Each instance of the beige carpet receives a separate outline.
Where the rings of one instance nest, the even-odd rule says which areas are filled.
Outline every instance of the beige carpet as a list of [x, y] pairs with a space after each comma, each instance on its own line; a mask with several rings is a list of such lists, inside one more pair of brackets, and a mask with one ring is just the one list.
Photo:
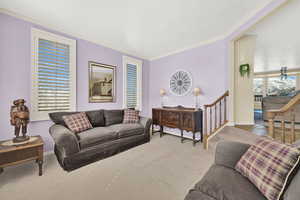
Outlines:
[[232, 127], [226, 127], [211, 142], [209, 151], [205, 151], [199, 143], [193, 148], [191, 141], [186, 141], [182, 145], [179, 138], [167, 135], [161, 138], [157, 135], [153, 137], [150, 143], [134, 148], [130, 150], [98, 162], [89, 165], [69, 173], [62, 170], [58, 164], [53, 153], [45, 157], [44, 175], [39, 178], [36, 163], [29, 163], [13, 167], [5, 168], [4, 173], [0, 175], [0, 199], [11, 200], [101, 200], [183, 200], [188, 191], [204, 174], [212, 163], [214, 158], [214, 149], [218, 141], [225, 140], [241, 141], [251, 143], [257, 136], [243, 130]]

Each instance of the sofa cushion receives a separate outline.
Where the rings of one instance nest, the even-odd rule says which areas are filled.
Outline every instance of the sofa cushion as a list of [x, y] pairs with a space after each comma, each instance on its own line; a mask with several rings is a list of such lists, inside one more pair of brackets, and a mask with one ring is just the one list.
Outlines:
[[64, 121], [63, 116], [65, 116], [75, 114], [80, 112], [55, 112], [53, 113], [49, 113], [49, 116], [52, 121], [56, 124], [65, 126], [66, 128], [67, 126]]
[[97, 127], [80, 133], [78, 134], [77, 135], [79, 139], [80, 146], [82, 149], [94, 146], [95, 145], [118, 139], [118, 137], [117, 133], [112, 130], [107, 128], [108, 127]]
[[[197, 183], [194, 189], [207, 195], [217, 200], [267, 200], [254, 185], [246, 178], [233, 169], [218, 165], [212, 165], [208, 172], [205, 175], [200, 182]], [[202, 198], [193, 198], [196, 200], [202, 200]]]
[[93, 128], [85, 112], [81, 112], [81, 113], [72, 114], [72, 115], [63, 116], [64, 121], [67, 126], [72, 132], [77, 133]]
[[137, 110], [129, 109], [125, 109], [124, 112], [124, 116], [123, 123], [138, 123], [139, 121], [139, 111]]
[[119, 124], [123, 122], [123, 117], [124, 111], [122, 110], [104, 110], [105, 124], [105, 126], [109, 126], [115, 124]]
[[108, 127], [106, 127], [110, 129], [110, 130], [118, 133], [118, 137], [121, 138], [129, 137], [131, 136], [138, 135], [142, 135], [144, 132], [144, 127], [140, 124], [116, 124]]
[[300, 157], [300, 152], [297, 148], [293, 148], [292, 146], [280, 143], [274, 140], [264, 137], [257, 140], [254, 145], [252, 145], [242, 157], [236, 166], [236, 170], [249, 179], [263, 194], [267, 199], [272, 200], [278, 200], [282, 195], [284, 191], [287, 184], [288, 180], [291, 176], [293, 171], [297, 166], [299, 162]]
[[87, 116], [93, 127], [98, 127], [105, 126], [104, 114], [104, 110], [94, 110], [90, 111], [86, 111]]

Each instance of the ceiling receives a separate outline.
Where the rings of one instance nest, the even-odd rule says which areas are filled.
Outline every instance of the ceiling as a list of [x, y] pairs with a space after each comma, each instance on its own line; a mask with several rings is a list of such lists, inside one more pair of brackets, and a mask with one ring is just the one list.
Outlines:
[[273, 0], [250, 0], [252, 1], [230, 0], [223, 1], [217, 0], [107, 0], [53, 0], [49, 1], [25, 0], [1, 0], [0, 7], [23, 16], [25, 16], [41, 24], [62, 32], [106, 46], [124, 52], [147, 59], [152, 59], [176, 52], [187, 48], [194, 47], [203, 43], [217, 39], [223, 38], [228, 33], [255, 14], [258, 10], [262, 8]]
[[254, 34], [257, 36], [255, 58], [255, 64], [254, 71], [257, 72], [276, 71], [285, 66], [289, 69], [300, 69], [300, 30], [298, 25], [298, 21], [300, 18], [300, 0], [290, 0], [288, 4], [285, 4], [271, 15], [267, 17], [262, 21], [260, 22], [247, 33], [250, 34]]

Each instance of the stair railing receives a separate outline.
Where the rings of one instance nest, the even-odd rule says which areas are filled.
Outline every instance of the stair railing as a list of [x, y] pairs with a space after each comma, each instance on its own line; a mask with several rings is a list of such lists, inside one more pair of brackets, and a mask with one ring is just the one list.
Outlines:
[[[268, 134], [273, 138], [275, 138], [275, 123], [274, 125], [275, 120], [278, 120], [279, 120], [281, 124], [280, 129], [281, 127], [281, 141], [285, 143], [286, 141], [286, 131], [287, 133], [286, 126], [288, 122], [290, 125], [290, 131], [292, 138], [292, 142], [296, 141], [295, 124], [295, 106], [297, 106], [300, 102], [300, 94], [299, 94], [294, 97], [285, 105], [280, 109], [274, 110], [269, 110], [267, 111], [268, 125]], [[275, 117], [279, 118], [275, 119]]]
[[204, 148], [208, 150], [208, 143], [211, 138], [228, 122], [227, 115], [227, 98], [229, 95], [229, 91], [226, 91], [225, 93], [211, 104], [204, 105], [204, 125], [203, 136]]

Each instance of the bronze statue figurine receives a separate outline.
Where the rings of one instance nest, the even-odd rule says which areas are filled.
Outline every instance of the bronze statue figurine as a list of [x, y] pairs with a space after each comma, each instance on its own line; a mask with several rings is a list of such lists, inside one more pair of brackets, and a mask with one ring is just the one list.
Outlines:
[[[29, 140], [29, 136], [26, 136], [27, 130], [27, 125], [29, 122], [29, 110], [25, 104], [25, 100], [23, 99], [18, 99], [13, 102], [13, 104], [15, 105], [11, 106], [10, 117], [11, 115], [11, 126], [12, 124], [15, 128], [15, 136], [16, 136], [13, 140], [14, 143], [23, 142], [27, 140]], [[22, 136], [20, 136], [20, 130], [22, 130]]]

